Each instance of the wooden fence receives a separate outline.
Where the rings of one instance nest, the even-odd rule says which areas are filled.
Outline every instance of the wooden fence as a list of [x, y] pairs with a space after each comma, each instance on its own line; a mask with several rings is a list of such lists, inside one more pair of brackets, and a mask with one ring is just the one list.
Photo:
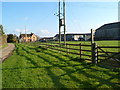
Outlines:
[[46, 48], [53, 49], [51, 50], [56, 50], [60, 52], [63, 52], [69, 55], [70, 54], [78, 55], [80, 58], [80, 60], [86, 60], [90, 61], [95, 64], [97, 64], [99, 60], [100, 63], [100, 60], [105, 60], [100, 58], [103, 57], [107, 57], [109, 59], [111, 56], [111, 55], [107, 53], [109, 53], [113, 54], [112, 56], [114, 56], [120, 54], [119, 50], [118, 52], [107, 52], [102, 49], [104, 48], [108, 48], [106, 49], [115, 48], [117, 49], [120, 48], [120, 47], [114, 46], [110, 46], [112, 47], [108, 46], [104, 47], [106, 46], [99, 47], [101, 46], [99, 46], [95, 43], [94, 43], [90, 45], [84, 45], [80, 43], [78, 44], [68, 44], [67, 42], [65, 46], [62, 42], [61, 44], [57, 43], [49, 43], [45, 42], [47, 43], [41, 43], [40, 46], [44, 46]]
[[[119, 58], [120, 54], [120, 46], [98, 46], [97, 48], [98, 52], [98, 56], [97, 54], [98, 60], [103, 61], [104, 60], [113, 59], [115, 61], [120, 61], [120, 56]], [[105, 50], [106, 48], [106, 52]], [[116, 49], [116, 50], [115, 51], [115, 49]], [[109, 50], [109, 51], [108, 52], [108, 50]]]

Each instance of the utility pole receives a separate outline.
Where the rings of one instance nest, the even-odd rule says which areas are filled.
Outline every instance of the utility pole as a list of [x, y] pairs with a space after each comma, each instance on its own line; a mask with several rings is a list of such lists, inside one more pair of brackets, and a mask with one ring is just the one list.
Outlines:
[[[63, 11], [62, 14], [60, 8], [61, 10], [61, 4], [60, 0], [59, 1], [59, 9], [58, 13], [59, 21], [59, 43], [61, 43], [61, 27], [64, 26], [64, 43], [66, 46], [66, 31], [65, 18], [65, 0], [63, 0], [63, 4], [62, 9], [63, 7]], [[62, 15], [62, 16], [61, 17], [61, 15]]]
[[66, 30], [65, 17], [65, 0], [63, 0], [63, 14], [64, 26], [63, 24], [64, 28], [64, 43], [66, 46]]
[[27, 37], [26, 28], [26, 24], [25, 26], [25, 42], [27, 42]]
[[59, 19], [59, 45], [61, 42], [61, 24], [60, 13], [61, 15], [60, 8], [60, 0], [59, 1], [59, 9], [58, 13]]

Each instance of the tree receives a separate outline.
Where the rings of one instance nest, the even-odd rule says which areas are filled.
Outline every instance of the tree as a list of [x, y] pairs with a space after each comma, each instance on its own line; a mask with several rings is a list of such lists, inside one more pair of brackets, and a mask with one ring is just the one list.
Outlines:
[[18, 42], [18, 38], [17, 35], [13, 34], [15, 35], [11, 34], [8, 34], [7, 37], [7, 42], [10, 43], [17, 43]]
[[4, 35], [5, 34], [3, 28], [2, 24], [1, 26], [0, 24], [0, 35]]

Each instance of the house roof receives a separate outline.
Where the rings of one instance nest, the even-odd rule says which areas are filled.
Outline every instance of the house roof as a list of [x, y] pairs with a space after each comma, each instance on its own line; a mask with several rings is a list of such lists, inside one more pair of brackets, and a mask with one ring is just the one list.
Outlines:
[[116, 28], [120, 28], [120, 22], [114, 22], [116, 23], [111, 23], [105, 24], [97, 29], [95, 30], [100, 30], [107, 29]]
[[34, 33], [29, 34], [20, 34], [20, 37], [25, 37], [27, 35], [27, 37], [31, 37]]

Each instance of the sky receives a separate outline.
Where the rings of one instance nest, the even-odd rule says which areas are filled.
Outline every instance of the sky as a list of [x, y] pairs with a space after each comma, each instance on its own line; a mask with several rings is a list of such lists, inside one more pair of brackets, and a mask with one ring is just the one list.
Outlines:
[[[2, 16], [0, 14], [0, 18], [1, 16], [2, 18], [2, 24], [5, 28], [6, 35], [10, 33], [19, 35], [21, 31], [21, 33], [25, 33], [25, 27], [26, 25], [27, 33], [31, 33], [32, 32], [41, 37], [45, 37], [56, 36], [54, 35], [58, 33], [58, 17], [55, 15], [58, 11], [58, 2], [2, 2]], [[107, 23], [117, 22], [118, 20], [118, 2], [66, 2], [66, 27], [67, 33], [89, 33], [90, 31], [90, 29], [96, 29], [103, 25]], [[0, 10], [1, 12], [1, 8]]]
[[119, 0], [118, 7], [118, 20], [120, 23], [120, 2]]

